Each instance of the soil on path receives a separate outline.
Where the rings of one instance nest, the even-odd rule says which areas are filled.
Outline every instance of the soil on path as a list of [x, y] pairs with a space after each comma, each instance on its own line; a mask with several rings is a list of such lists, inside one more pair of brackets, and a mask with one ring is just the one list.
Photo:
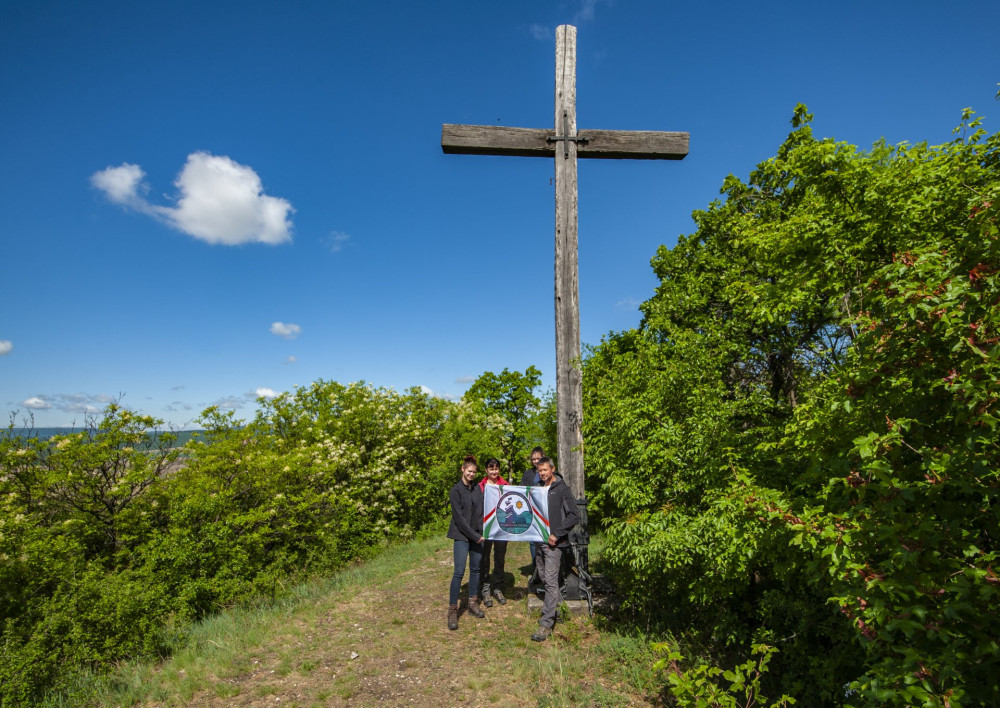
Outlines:
[[232, 665], [211, 671], [209, 685], [184, 701], [175, 696], [169, 702], [146, 705], [231, 706], [404, 706], [440, 708], [455, 705], [651, 705], [620, 679], [620, 664], [605, 651], [596, 651], [601, 636], [589, 618], [568, 618], [558, 623], [550, 640], [540, 643], [529, 641], [538, 617], [527, 609], [526, 595], [530, 559], [525, 543], [510, 543], [507, 561], [507, 604], [486, 609], [486, 619], [476, 619], [462, 609], [457, 632], [446, 628], [447, 591], [452, 571], [451, 545], [447, 540], [414, 546], [414, 555], [389, 579], [299, 603]]

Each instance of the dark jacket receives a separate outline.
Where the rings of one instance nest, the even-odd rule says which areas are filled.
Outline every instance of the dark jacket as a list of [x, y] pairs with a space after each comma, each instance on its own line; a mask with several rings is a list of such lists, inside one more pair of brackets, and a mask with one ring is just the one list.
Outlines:
[[557, 537], [557, 546], [564, 547], [569, 545], [568, 536], [569, 531], [579, 522], [579, 516], [576, 501], [569, 487], [560, 477], [556, 476], [548, 488], [548, 506], [550, 533]]
[[483, 506], [483, 491], [477, 483], [473, 483], [470, 490], [460, 479], [452, 488], [449, 493], [452, 515], [447, 537], [456, 540], [466, 540], [472, 543], [477, 543], [482, 536]]

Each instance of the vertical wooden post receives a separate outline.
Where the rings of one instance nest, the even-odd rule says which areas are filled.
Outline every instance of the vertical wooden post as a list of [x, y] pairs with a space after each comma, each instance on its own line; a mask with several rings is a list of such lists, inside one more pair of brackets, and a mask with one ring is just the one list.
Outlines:
[[[555, 305], [558, 430], [558, 465], [564, 479], [578, 499], [585, 499], [581, 424], [582, 418], [582, 380], [580, 366], [580, 343], [578, 269], [578, 208], [577, 141], [563, 140], [555, 149]], [[555, 135], [567, 138], [577, 137], [576, 99], [576, 27], [563, 24], [556, 29]]]
[[580, 590], [590, 599], [585, 584], [589, 581], [588, 532], [582, 437], [582, 373], [580, 367], [580, 343], [578, 279], [578, 214], [577, 157], [615, 159], [682, 159], [688, 152], [689, 134], [680, 132], [588, 130], [581, 136], [577, 131], [576, 108], [576, 27], [563, 24], [556, 29], [556, 63], [554, 135], [545, 130], [526, 128], [443, 124], [441, 145], [444, 153], [552, 157], [555, 162], [555, 311], [556, 333], [556, 390], [558, 414], [558, 469], [576, 498], [581, 521], [569, 534], [579, 569]]

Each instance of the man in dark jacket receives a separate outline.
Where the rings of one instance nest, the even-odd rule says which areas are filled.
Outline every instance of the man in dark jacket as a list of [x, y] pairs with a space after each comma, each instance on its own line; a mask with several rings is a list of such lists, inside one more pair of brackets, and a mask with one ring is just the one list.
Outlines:
[[561, 478], [556, 475], [551, 459], [547, 457], [541, 457], [537, 467], [542, 486], [547, 488], [549, 526], [550, 534], [546, 543], [539, 543], [536, 558], [536, 563], [545, 591], [542, 613], [538, 629], [530, 638], [535, 641], [543, 641], [547, 639], [554, 625], [558, 607], [561, 597], [558, 582], [563, 553], [570, 551], [568, 533], [579, 520], [576, 502], [570, 489]]

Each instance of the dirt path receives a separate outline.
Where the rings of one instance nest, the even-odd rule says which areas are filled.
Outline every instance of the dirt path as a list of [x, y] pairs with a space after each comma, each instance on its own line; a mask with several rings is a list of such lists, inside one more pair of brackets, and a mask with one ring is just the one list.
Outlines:
[[560, 622], [549, 641], [535, 644], [529, 638], [538, 621], [526, 608], [526, 589], [529, 558], [526, 543], [510, 543], [507, 564], [509, 603], [486, 610], [486, 619], [477, 620], [467, 613], [462, 614], [457, 632], [446, 628], [447, 590], [452, 570], [451, 543], [445, 540], [415, 545], [396, 570], [366, 587], [328, 593], [315, 602], [300, 602], [262, 632], [258, 640], [223, 667], [212, 667], [195, 694], [145, 705], [232, 706], [407, 706], [440, 708], [453, 705], [568, 705], [649, 705], [622, 677], [622, 658], [609, 651], [594, 623], [585, 617]]

